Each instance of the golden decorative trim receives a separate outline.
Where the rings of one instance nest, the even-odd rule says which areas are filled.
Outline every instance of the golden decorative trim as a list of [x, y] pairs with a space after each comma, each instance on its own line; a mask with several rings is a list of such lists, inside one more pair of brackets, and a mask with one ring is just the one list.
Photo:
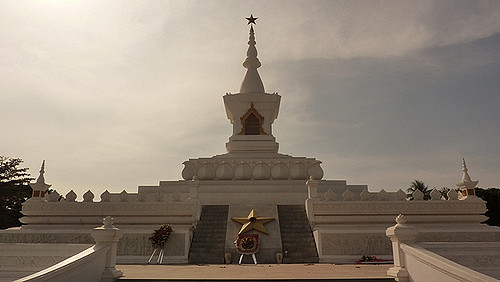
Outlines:
[[258, 119], [259, 123], [259, 135], [267, 135], [267, 133], [265, 133], [262, 127], [264, 121], [264, 117], [260, 115], [256, 109], [255, 110], [254, 105], [252, 101], [251, 106], [247, 111], [240, 119], [242, 125], [242, 129], [239, 134], [240, 135], [247, 135], [245, 134], [246, 128], [246, 121], [248, 117], [252, 114]]

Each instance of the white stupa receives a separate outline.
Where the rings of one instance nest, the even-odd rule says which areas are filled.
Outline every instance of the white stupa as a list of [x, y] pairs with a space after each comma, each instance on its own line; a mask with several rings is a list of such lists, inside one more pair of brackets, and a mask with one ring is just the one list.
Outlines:
[[475, 196], [475, 190], [474, 190], [479, 181], [478, 180], [474, 181], [472, 181], [468, 173], [467, 164], [466, 166], [465, 158], [463, 158], [462, 161], [462, 168], [463, 174], [461, 182], [455, 184], [457, 185], [457, 186], [460, 190], [462, 194], [462, 197]]
[[29, 200], [32, 201], [41, 201], [45, 200], [46, 191], [51, 187], [51, 185], [46, 183], [45, 182], [45, 176], [44, 178], [45, 170], [45, 160], [43, 160], [41, 168], [39, 172], [39, 175], [35, 183], [30, 183], [30, 187], [33, 189], [32, 196]]
[[285, 155], [278, 154], [279, 145], [272, 133], [272, 124], [278, 116], [281, 96], [276, 93], [270, 94], [265, 92], [263, 83], [257, 70], [261, 65], [257, 55], [255, 36], [253, 26], [251, 26], [248, 44], [247, 57], [242, 65], [247, 69], [239, 93], [234, 94], [227, 94], [223, 97], [227, 116], [233, 127], [232, 135], [226, 145], [227, 154], [216, 156], [209, 159], [192, 159], [184, 163], [185, 167], [181, 176], [186, 180], [191, 180], [195, 175], [201, 180], [305, 180], [310, 174], [316, 179], [321, 179], [324, 171], [319, 167], [320, 162], [313, 159], [295, 158]]
[[[173, 231], [165, 249], [165, 263], [212, 263], [236, 262], [237, 255], [233, 242], [241, 233], [259, 235], [259, 252], [255, 255], [259, 263], [314, 263], [318, 262], [339, 263], [351, 263], [367, 253], [387, 260], [392, 257], [391, 243], [384, 231], [394, 224], [394, 218], [399, 214], [404, 214], [409, 224], [419, 227], [419, 239], [430, 241], [457, 241], [464, 240], [497, 241], [499, 232], [480, 224], [484, 220], [485, 204], [481, 201], [459, 201], [456, 190], [451, 190], [445, 202], [437, 189], [431, 192], [432, 201], [424, 201], [422, 192], [416, 191], [413, 195], [413, 201], [408, 201], [405, 191], [389, 192], [385, 190], [370, 193], [366, 185], [347, 185], [346, 180], [325, 180], [321, 162], [314, 158], [293, 156], [279, 153], [279, 146], [273, 134], [272, 125], [278, 116], [281, 96], [276, 93], [267, 94], [257, 69], [262, 65], [257, 56], [254, 26], [251, 26], [246, 58], [243, 64], [246, 70], [239, 93], [223, 95], [226, 115], [234, 128], [223, 154], [202, 158], [193, 158], [185, 161], [181, 180], [159, 181], [159, 185], [139, 186], [137, 192], [102, 193], [99, 200], [94, 200], [94, 194], [88, 190], [83, 196], [83, 201], [77, 201], [77, 194], [72, 190], [62, 197], [54, 191], [44, 200], [41, 192], [48, 188], [43, 179], [44, 164], [36, 184], [31, 185], [41, 198], [24, 202], [22, 223], [28, 224], [17, 229], [0, 232], [0, 242], [14, 243], [69, 244], [88, 244], [93, 242], [89, 231], [102, 224], [102, 218], [109, 216], [114, 217], [114, 225], [124, 231], [118, 246], [118, 262], [123, 263], [145, 263], [151, 254], [152, 248], [148, 239], [152, 231], [162, 224], [171, 224]], [[464, 177], [458, 186], [470, 194], [477, 182], [470, 179], [464, 160]], [[250, 16], [248, 24], [255, 24], [256, 17]]]

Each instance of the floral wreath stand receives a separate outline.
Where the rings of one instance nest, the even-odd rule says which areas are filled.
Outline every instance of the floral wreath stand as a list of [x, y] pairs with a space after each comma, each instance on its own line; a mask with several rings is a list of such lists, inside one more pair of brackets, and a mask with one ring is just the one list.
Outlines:
[[235, 243], [236, 247], [236, 251], [241, 255], [239, 260], [239, 264], [241, 264], [244, 255], [251, 255], [255, 265], [256, 264], [257, 264], [256, 256], [255, 255], [259, 250], [259, 242], [258, 238], [260, 236], [257, 234], [246, 234], [242, 235], [238, 235], [238, 237]]
[[157, 251], [158, 251], [157, 265], [158, 264], [162, 264], [165, 250], [164, 251], [165, 244], [168, 240], [172, 230], [171, 226], [167, 224], [160, 226], [160, 229], [154, 231], [152, 235], [149, 238], [154, 249], [148, 261], [148, 264], [150, 264], [153, 258]]
[[162, 246], [156, 247], [153, 251], [153, 252], [150, 257], [148, 261], [148, 263], [149, 265], [151, 261], [157, 250], [159, 250], [158, 254], [157, 263], [158, 264], [162, 264], [163, 259], [164, 255], [164, 245]]

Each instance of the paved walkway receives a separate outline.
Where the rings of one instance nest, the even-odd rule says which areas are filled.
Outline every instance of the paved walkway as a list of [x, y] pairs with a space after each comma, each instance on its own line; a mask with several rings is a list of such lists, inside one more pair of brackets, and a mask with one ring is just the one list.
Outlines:
[[116, 268], [123, 271], [124, 275], [120, 280], [134, 279], [173, 279], [202, 280], [218, 279], [237, 280], [268, 279], [353, 279], [373, 278], [377, 279], [384, 278], [389, 278], [386, 273], [392, 265], [344, 265], [322, 264], [262, 264], [252, 265], [248, 264], [240, 265], [235, 265], [230, 265], [117, 265]]

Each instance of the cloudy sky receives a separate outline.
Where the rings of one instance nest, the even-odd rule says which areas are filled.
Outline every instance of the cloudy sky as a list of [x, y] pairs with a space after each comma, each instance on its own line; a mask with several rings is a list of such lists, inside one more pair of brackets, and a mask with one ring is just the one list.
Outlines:
[[222, 97], [226, 92], [237, 93], [244, 74], [242, 65], [247, 47], [248, 29], [245, 18], [252, 14], [257, 17], [256, 40], [262, 66], [259, 70], [267, 92], [279, 92], [282, 96], [280, 115], [273, 125], [281, 153], [322, 159], [326, 179], [345, 179], [351, 184], [367, 184], [372, 191], [405, 189], [416, 178], [433, 187], [452, 187], [461, 179], [461, 158], [466, 157], [472, 179], [479, 179], [481, 187], [500, 186], [500, 6], [500, 1], [139, 1], [54, 1], [0, 1], [0, 155], [22, 158], [32, 174], [37, 177], [41, 161], [46, 158], [46, 180], [63, 195], [72, 189], [80, 196], [90, 188], [97, 196], [103, 191], [136, 191], [138, 185], [157, 185], [158, 180], [179, 180], [183, 160], [223, 153], [232, 128], [225, 115]]

